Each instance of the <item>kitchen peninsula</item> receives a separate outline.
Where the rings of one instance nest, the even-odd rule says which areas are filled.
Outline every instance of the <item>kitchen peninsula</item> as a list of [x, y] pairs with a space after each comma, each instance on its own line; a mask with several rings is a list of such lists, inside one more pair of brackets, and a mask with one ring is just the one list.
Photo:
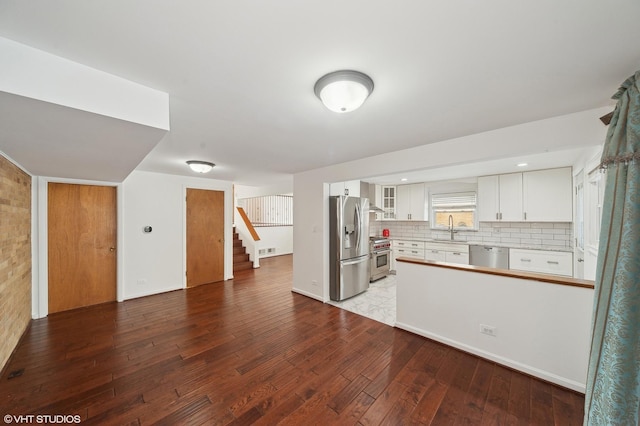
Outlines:
[[427, 337], [579, 392], [584, 392], [589, 350], [589, 342], [593, 297], [593, 282], [564, 277], [405, 258], [399, 258], [397, 262], [397, 314], [396, 327]]

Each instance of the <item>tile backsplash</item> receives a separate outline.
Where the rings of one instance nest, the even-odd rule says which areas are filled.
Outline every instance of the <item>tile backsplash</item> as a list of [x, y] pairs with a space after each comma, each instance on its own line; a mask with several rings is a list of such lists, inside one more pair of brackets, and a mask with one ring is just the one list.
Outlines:
[[[564, 222], [559, 223], [543, 222], [480, 222], [478, 231], [459, 231], [455, 233], [454, 240], [461, 242], [468, 242], [516, 247], [522, 247], [549, 250], [573, 250], [573, 240], [572, 223]], [[433, 239], [449, 239], [450, 235], [448, 231], [440, 230], [431, 230], [429, 222], [401, 221], [370, 221], [370, 235], [378, 236], [382, 234], [382, 229], [389, 229], [391, 238], [422, 239], [426, 240]]]

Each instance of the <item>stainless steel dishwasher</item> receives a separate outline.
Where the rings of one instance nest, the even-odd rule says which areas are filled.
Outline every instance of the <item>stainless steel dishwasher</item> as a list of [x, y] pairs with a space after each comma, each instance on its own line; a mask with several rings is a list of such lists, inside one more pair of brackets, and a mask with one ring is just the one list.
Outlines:
[[481, 266], [504, 269], [509, 269], [509, 249], [505, 247], [501, 247], [481, 245], [470, 245], [469, 250], [469, 264], [476, 266]]

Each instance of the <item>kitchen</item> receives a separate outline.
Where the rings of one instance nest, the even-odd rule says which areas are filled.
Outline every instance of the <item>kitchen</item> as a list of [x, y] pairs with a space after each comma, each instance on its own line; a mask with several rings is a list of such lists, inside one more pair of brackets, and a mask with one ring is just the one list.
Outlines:
[[[379, 245], [387, 235], [393, 249], [387, 253], [391, 275], [378, 281], [372, 278], [371, 288], [363, 296], [340, 302], [330, 302], [354, 312], [368, 314], [367, 309], [372, 310], [370, 318], [389, 323], [379, 312], [386, 298], [387, 310], [394, 312], [393, 325], [463, 349], [577, 390], [582, 390], [584, 358], [592, 298], [592, 289], [542, 285], [540, 294], [526, 290], [507, 296], [517, 285], [510, 286], [507, 291], [490, 288], [477, 293], [484, 285], [492, 287], [497, 279], [466, 275], [462, 285], [473, 286], [463, 291], [456, 287], [455, 303], [446, 289], [431, 288], [424, 290], [435, 281], [446, 288], [441, 279], [427, 279], [422, 267], [414, 265], [398, 268], [397, 257], [461, 264], [481, 265], [474, 250], [502, 252], [502, 263], [496, 266], [518, 273], [537, 273], [568, 280], [584, 270], [573, 267], [584, 263], [584, 258], [574, 258], [574, 250], [579, 240], [589, 239], [594, 232], [584, 228], [584, 217], [594, 213], [591, 205], [581, 206], [591, 198], [582, 196], [574, 209], [574, 187], [583, 176], [576, 168], [592, 171], [599, 155], [598, 148], [585, 152], [583, 164], [574, 161], [573, 166], [535, 170], [521, 166], [519, 171], [443, 181], [403, 182], [400, 175], [373, 179], [369, 182], [347, 181], [331, 185], [330, 194], [345, 192], [358, 195], [366, 194], [377, 208], [370, 213], [370, 234]], [[475, 334], [479, 318], [490, 317], [479, 336], [494, 336], [489, 345], [511, 338], [508, 323], [518, 324], [521, 330], [530, 330], [529, 338], [545, 349], [548, 356], [532, 360], [527, 358], [536, 348], [521, 354], [505, 354], [481, 341], [473, 333], [457, 340], [412, 325], [420, 323], [421, 311], [440, 312], [436, 323], [456, 323], [460, 318], [465, 324], [460, 328], [467, 330], [471, 321]], [[494, 191], [499, 196], [500, 192], [494, 183], [515, 178], [517, 183], [515, 192], [502, 192], [503, 202], [516, 199], [520, 206], [520, 220], [507, 218], [506, 211], [495, 211]], [[450, 220], [456, 215], [456, 209], [439, 211], [443, 194], [474, 194], [472, 198], [457, 198], [459, 211], [469, 210], [470, 199], [474, 202], [473, 219], [467, 223], [457, 217], [453, 227]], [[555, 358], [551, 356], [563, 343], [548, 344], [544, 335], [571, 335], [572, 339], [558, 339], [573, 346], [563, 349], [572, 361], [569, 366], [547, 365], [550, 359], [568, 359], [560, 354]], [[525, 301], [520, 310], [523, 317], [503, 316], [498, 312], [511, 312], [506, 306], [517, 306]], [[457, 310], [468, 303], [466, 312], [493, 309], [491, 316], [484, 311], [477, 319]], [[395, 321], [395, 285], [404, 290], [397, 295], [398, 325]], [[527, 346], [516, 338], [507, 346], [514, 348]], [[531, 205], [527, 189], [535, 201], [537, 209], [523, 211]], [[414, 210], [406, 211], [402, 205], [414, 205]], [[471, 302], [465, 300], [470, 293], [475, 299]], [[401, 199], [411, 193], [411, 202]], [[539, 329], [543, 336], [531, 337]], [[531, 313], [528, 303], [538, 310]], [[402, 270], [398, 276], [393, 275], [396, 269]], [[433, 293], [443, 296], [434, 300]], [[436, 218], [433, 226], [428, 218]], [[408, 267], [417, 269], [406, 273]]]
[[[429, 178], [421, 181], [433, 182], [514, 172], [513, 166], [526, 158], [531, 170], [572, 166], [572, 173], [576, 176], [583, 170], [584, 188], [592, 188], [588, 177], [598, 161], [598, 150], [604, 141], [607, 128], [599, 121], [600, 117], [608, 112], [610, 108], [598, 108], [583, 112], [547, 119], [413, 148], [347, 162], [294, 175], [295, 204], [294, 209], [294, 248], [305, 246], [305, 250], [295, 250], [293, 291], [324, 301], [329, 301], [329, 273], [328, 200], [330, 193], [330, 182], [347, 182], [355, 180], [371, 181], [372, 177], [394, 175], [411, 178], [409, 173], [420, 171], [429, 174]], [[594, 272], [589, 270], [595, 263], [594, 239], [584, 243], [585, 260], [584, 265], [585, 277]], [[493, 151], [502, 153], [500, 161], [491, 159]], [[584, 224], [591, 221], [587, 216], [589, 209], [585, 209]], [[570, 157], [565, 155], [573, 151], [574, 155]], [[512, 169], [506, 169], [506, 162]], [[441, 234], [446, 237], [446, 229]]]
[[[369, 236], [378, 238], [378, 244], [384, 236], [393, 241], [393, 254], [390, 258], [389, 269], [395, 271], [395, 259], [401, 256], [427, 260], [516, 269], [571, 277], [576, 275], [573, 270], [574, 227], [573, 222], [573, 187], [571, 167], [557, 168], [492, 175], [445, 181], [409, 183], [405, 181], [397, 185], [355, 181], [330, 184], [330, 195], [344, 194], [369, 198], [371, 205]], [[372, 180], [389, 182], [397, 177], [381, 177]], [[486, 258], [488, 253], [493, 253], [493, 264]], [[531, 263], [527, 255], [534, 257], [539, 261]], [[585, 259], [576, 259], [579, 263]]]

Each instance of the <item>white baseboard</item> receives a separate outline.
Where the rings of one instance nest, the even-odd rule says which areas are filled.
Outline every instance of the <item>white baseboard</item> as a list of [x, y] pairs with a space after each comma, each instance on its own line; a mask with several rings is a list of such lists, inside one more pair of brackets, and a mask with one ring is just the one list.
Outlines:
[[128, 300], [160, 294], [177, 290], [181, 290], [185, 287], [179, 286], [181, 287], [170, 287], [137, 292], [132, 294], [128, 294], [123, 297], [123, 300], [118, 300], [118, 302], [122, 302]]
[[315, 294], [307, 292], [308, 291], [301, 290], [294, 287], [293, 289], [292, 287], [292, 292], [294, 292], [319, 301], [324, 302], [324, 301], [322, 298]]

